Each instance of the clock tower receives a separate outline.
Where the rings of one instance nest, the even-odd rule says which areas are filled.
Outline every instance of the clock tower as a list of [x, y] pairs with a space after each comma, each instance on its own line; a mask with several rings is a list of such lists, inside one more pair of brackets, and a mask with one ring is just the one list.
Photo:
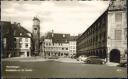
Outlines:
[[38, 56], [40, 52], [40, 20], [36, 17], [34, 17], [33, 20], [33, 27], [32, 32], [33, 46], [33, 54], [36, 56]]

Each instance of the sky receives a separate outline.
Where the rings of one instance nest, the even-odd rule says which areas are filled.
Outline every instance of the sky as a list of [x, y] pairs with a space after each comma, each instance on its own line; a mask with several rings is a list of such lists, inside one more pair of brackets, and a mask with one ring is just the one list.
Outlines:
[[31, 32], [32, 32], [33, 18], [34, 17], [36, 16], [37, 17], [40, 19], [40, 28], [41, 35], [43, 35], [49, 31], [54, 30], [55, 33], [67, 33], [73, 35], [77, 35], [83, 33], [93, 22], [108, 8], [109, 4], [109, 2], [107, 1], [2, 1], [1, 4], [1, 20], [4, 21], [10, 21], [11, 23], [18, 22], [25, 28]]

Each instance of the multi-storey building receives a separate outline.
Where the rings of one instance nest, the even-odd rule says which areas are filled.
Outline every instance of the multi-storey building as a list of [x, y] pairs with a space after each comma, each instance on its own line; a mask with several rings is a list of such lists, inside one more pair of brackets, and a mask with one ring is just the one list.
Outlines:
[[11, 24], [11, 22], [2, 21], [1, 24], [2, 41], [3, 44], [2, 45], [3, 50], [2, 51], [2, 57], [26, 57], [31, 55], [31, 33], [20, 25], [20, 23], [17, 23]]
[[70, 36], [69, 45], [69, 49], [70, 57], [73, 56], [77, 55], [76, 54], [76, 42], [77, 36]]
[[116, 1], [111, 1], [110, 6], [108, 9], [108, 27], [107, 32], [108, 30], [107, 37], [108, 37], [107, 40], [107, 48], [108, 48], [107, 50], [109, 54], [108, 56], [109, 60], [113, 62], [117, 62], [121, 60], [120, 59], [126, 56], [127, 56], [126, 53], [127, 51], [128, 53], [127, 46], [127, 18], [126, 3], [127, 0], [114, 0]]
[[33, 23], [32, 36], [32, 44], [33, 48], [32, 49], [33, 53], [32, 54], [36, 56], [38, 56], [40, 53], [40, 20], [36, 17], [33, 18]]
[[5, 21], [1, 21], [0, 24], [0, 29], [1, 33], [0, 31], [1, 35], [1, 42], [0, 40], [1, 44], [1, 53], [2, 57], [10, 57], [11, 54], [14, 48], [13, 47], [14, 42], [13, 41], [13, 29], [11, 23], [12, 22]]
[[94, 55], [98, 56], [102, 58], [107, 58], [108, 62], [120, 62], [120, 59], [124, 57], [127, 51], [127, 29], [126, 14], [126, 9], [125, 4], [126, 6], [126, 0], [113, 0], [110, 5], [106, 11], [88, 28], [77, 40], [77, 55], [85, 54], [88, 55]]
[[72, 38], [74, 37], [71, 38], [70, 34], [65, 34], [55, 33], [51, 32], [53, 33], [48, 33], [46, 37], [44, 39], [42, 44], [42, 48], [43, 52], [42, 50], [43, 56], [50, 57], [48, 56], [53, 56], [56, 55], [54, 56], [65, 57], [70, 57], [75, 54], [76, 54], [76, 40]]
[[80, 36], [79, 37], [77, 40], [77, 55], [83, 55], [81, 54], [92, 55], [96, 55], [102, 57], [100, 58], [105, 58], [107, 53], [106, 51], [107, 49], [107, 29], [106, 31], [107, 27], [107, 11], [105, 11], [90, 27]]
[[14, 49], [12, 56], [19, 57], [26, 57], [31, 56], [31, 33], [20, 25], [20, 23], [14, 23], [16, 24], [12, 24], [14, 33], [13, 36], [13, 40], [14, 38], [13, 43], [14, 41], [14, 47], [13, 45]]

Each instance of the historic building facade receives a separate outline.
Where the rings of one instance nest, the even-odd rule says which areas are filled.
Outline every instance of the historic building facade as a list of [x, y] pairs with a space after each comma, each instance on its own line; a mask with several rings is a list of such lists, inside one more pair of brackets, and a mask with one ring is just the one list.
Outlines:
[[31, 33], [20, 25], [20, 23], [16, 23], [16, 22], [13, 24], [10, 23], [12, 22], [2, 21], [1, 23], [2, 39], [2, 44], [3, 42], [2, 46], [3, 50], [2, 51], [2, 57], [26, 57], [31, 56]]
[[120, 62], [121, 58], [125, 57], [127, 55], [125, 55], [127, 51], [127, 31], [126, 14], [125, 0], [124, 1], [120, 0], [115, 0], [110, 3], [110, 5], [106, 11], [90, 26], [77, 40], [77, 54], [78, 56], [82, 54], [90, 55], [94, 55], [98, 56], [102, 58], [107, 58], [107, 61], [114, 62]]
[[19, 24], [21, 23], [14, 23], [16, 24], [12, 24], [13, 28], [13, 37], [14, 47], [13, 45], [14, 49], [14, 50], [12, 54], [13, 57], [27, 57], [31, 56], [31, 33], [23, 27]]
[[48, 33], [45, 38], [42, 39], [44, 39], [42, 45], [41, 44], [42, 54], [43, 52], [42, 56], [49, 57], [53, 56], [64, 57], [70, 57], [75, 54], [76, 54], [76, 40], [72, 39], [75, 38], [69, 35], [71, 34], [66, 34], [56, 33], [50, 32], [52, 33]]
[[77, 55], [76, 54], [76, 45], [77, 41], [76, 43], [77, 36], [70, 36], [69, 45], [69, 49], [70, 57]]
[[33, 53], [32, 54], [36, 56], [38, 56], [40, 52], [40, 20], [36, 17], [33, 18], [33, 23], [32, 36], [32, 42], [33, 46], [32, 44], [33, 48], [32, 49]]
[[82, 55], [84, 54], [90, 56], [88, 55], [93, 55], [100, 56], [102, 58], [106, 58], [107, 44], [107, 11], [105, 11], [90, 27], [80, 36], [78, 37], [77, 42], [77, 55], [80, 56], [78, 55]]
[[1, 42], [0, 40], [1, 44], [1, 53], [2, 57], [6, 58], [4, 57], [10, 57], [11, 54], [14, 49], [13, 46], [14, 42], [13, 41], [13, 29], [11, 23], [12, 22], [5, 21], [1, 21], [0, 24], [0, 28], [1, 38]]
[[123, 58], [128, 55], [125, 54], [128, 52], [127, 47], [127, 16], [126, 5], [126, 1], [128, 0], [114, 0], [116, 1], [111, 1], [110, 6], [108, 9], [108, 27], [107, 31], [108, 29], [107, 38], [108, 36], [107, 41], [107, 45], [108, 57], [111, 63], [112, 62], [118, 62]]

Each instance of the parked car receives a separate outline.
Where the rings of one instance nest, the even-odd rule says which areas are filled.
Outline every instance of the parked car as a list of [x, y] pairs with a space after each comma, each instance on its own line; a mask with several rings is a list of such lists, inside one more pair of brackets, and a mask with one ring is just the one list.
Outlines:
[[80, 61], [84, 61], [88, 58], [87, 57], [86, 55], [82, 55], [78, 57], [77, 60]]
[[117, 66], [122, 67], [127, 67], [127, 58], [123, 58], [122, 60], [121, 58], [120, 64]]
[[120, 63], [124, 63], [127, 62], [127, 58], [122, 58], [120, 62]]
[[127, 67], [127, 62], [123, 62], [118, 65], [120, 67]]
[[84, 62], [88, 64], [104, 64], [105, 62], [105, 61], [97, 56], [91, 56], [87, 57], [87, 58]]

